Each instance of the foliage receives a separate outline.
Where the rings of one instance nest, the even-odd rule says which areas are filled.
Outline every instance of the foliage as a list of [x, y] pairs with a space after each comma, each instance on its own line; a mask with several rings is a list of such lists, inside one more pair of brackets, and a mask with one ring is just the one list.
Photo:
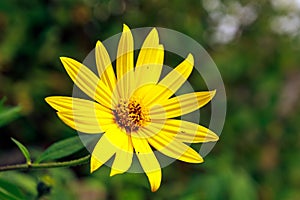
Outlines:
[[2, 98], [0, 102], [0, 127], [1, 127], [7, 124], [15, 119], [19, 117], [21, 108], [19, 106], [13, 107], [8, 107], [4, 106], [5, 98]]

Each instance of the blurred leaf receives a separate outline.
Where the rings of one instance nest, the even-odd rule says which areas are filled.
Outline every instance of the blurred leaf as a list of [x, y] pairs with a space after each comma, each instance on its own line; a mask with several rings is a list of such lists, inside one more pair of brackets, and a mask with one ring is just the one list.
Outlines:
[[[0, 181], [3, 181], [13, 185], [19, 189], [20, 191], [29, 196], [31, 196], [33, 197], [37, 195], [36, 186], [36, 180], [31, 175], [19, 172], [13, 171], [8, 171], [10, 172], [1, 173], [0, 176]], [[4, 188], [7, 189], [6, 185]], [[1, 187], [1, 182], [0, 185]], [[1, 197], [0, 199], [2, 200]], [[13, 194], [15, 194], [14, 192]], [[27, 197], [26, 199], [28, 199]]]
[[79, 137], [77, 136], [69, 138], [60, 141], [53, 144], [47, 149], [43, 152], [41, 156], [34, 162], [39, 163], [42, 161], [49, 160], [53, 160], [65, 157], [73, 154], [84, 148], [84, 147]]
[[48, 177], [44, 177], [40, 179], [51, 187], [51, 191], [49, 195], [46, 196], [50, 198], [48, 199], [59, 199], [68, 200], [79, 199], [78, 196], [75, 196], [73, 188], [73, 184], [76, 179], [74, 178], [76, 177], [72, 170], [68, 168], [54, 168], [48, 171]]
[[123, 200], [121, 199], [129, 199], [134, 200], [145, 199], [145, 196], [143, 192], [138, 188], [125, 188], [127, 189], [119, 190], [120, 191], [117, 195], [117, 199]]
[[14, 107], [10, 108], [11, 107], [6, 107], [4, 106], [5, 98], [2, 98], [0, 102], [0, 127], [1, 127], [7, 124], [15, 119], [20, 116], [21, 107], [19, 106]]
[[7, 191], [0, 187], [0, 199], [11, 200], [20, 200], [20, 198], [18, 198], [11, 194], [7, 192]]
[[30, 154], [27, 148], [22, 144], [13, 138], [11, 138], [12, 140], [18, 147], [19, 148], [26, 159], [26, 163], [28, 164], [32, 163], [31, 162]]
[[10, 183], [5, 180], [0, 179], [0, 199], [7, 200], [17, 200], [26, 199], [24, 195], [25, 194], [22, 194], [18, 186], [14, 185], [15, 184]]
[[257, 197], [255, 188], [253, 182], [249, 176], [243, 171], [238, 171], [234, 173], [233, 173], [231, 178], [232, 178], [230, 186], [230, 194], [231, 198], [230, 199], [236, 200], [243, 199], [247, 200], [247, 199], [251, 200], [254, 199], [258, 199]]

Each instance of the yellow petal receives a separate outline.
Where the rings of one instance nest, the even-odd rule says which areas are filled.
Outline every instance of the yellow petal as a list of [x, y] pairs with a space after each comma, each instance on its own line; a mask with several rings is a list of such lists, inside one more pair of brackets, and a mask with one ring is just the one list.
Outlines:
[[123, 32], [120, 39], [118, 47], [116, 62], [117, 82], [117, 87], [115, 92], [114, 90], [114, 98], [113, 96], [114, 101], [123, 98], [127, 99], [135, 86], [134, 73], [134, 63], [133, 59], [134, 59], [133, 55], [134, 47], [133, 37], [129, 28], [124, 24], [123, 27]]
[[48, 97], [45, 99], [48, 104], [58, 111], [57, 113], [61, 120], [69, 126], [78, 131], [86, 133], [99, 133], [103, 132], [109, 128], [114, 122], [112, 111], [101, 105], [97, 103], [87, 100], [76, 98], [68, 97], [55, 96], [51, 97]]
[[106, 49], [103, 44], [99, 41], [98, 41], [96, 45], [95, 55], [97, 68], [98, 72], [100, 78], [107, 87], [112, 91], [115, 89], [116, 83], [116, 78], [114, 72], [109, 55]]
[[[148, 178], [152, 192], [156, 191], [160, 186], [162, 173], [161, 175], [161, 169], [158, 161], [153, 152], [146, 139], [142, 138], [140, 138], [139, 138], [138, 134], [136, 138], [136, 136], [132, 136], [132, 141], [135, 151], [140, 163]], [[134, 133], [137, 134], [139, 133]]]
[[112, 95], [113, 107], [115, 107], [119, 100], [122, 99], [128, 100], [131, 96], [134, 90], [135, 86], [134, 76], [134, 72], [133, 70], [129, 70], [120, 80], [117, 81], [116, 89], [114, 90]]
[[182, 142], [183, 141], [178, 141], [173, 135], [173, 137], [168, 134], [167, 135], [165, 131], [161, 131], [158, 133], [153, 137], [151, 137], [147, 139], [150, 145], [154, 147], [155, 149], [169, 157], [177, 159], [185, 162], [194, 163], [199, 163], [203, 162], [203, 158], [201, 157], [199, 153], [198, 153], [190, 147]]
[[191, 143], [195, 143], [210, 142], [217, 141], [219, 138], [215, 133], [210, 130], [209, 129], [197, 124], [190, 122], [182, 120], [170, 119], [164, 120], [166, 121], [152, 119], [152, 123], [146, 127], [141, 129], [141, 130], [145, 135], [147, 134], [151, 134], [151, 132], [155, 132], [156, 133], [162, 131], [166, 136], [167, 137], [173, 137], [177, 140], [184, 142]]
[[60, 111], [72, 112], [72, 110], [78, 110], [93, 109], [97, 106], [96, 103], [93, 102], [88, 100], [70, 97], [60, 96], [53, 96], [45, 98], [45, 100], [49, 105], [55, 109], [55, 110]]
[[135, 70], [135, 75], [137, 83], [140, 86], [145, 84], [150, 83], [156, 84], [159, 80], [163, 64], [164, 54], [164, 49], [162, 45], [159, 45], [159, 39], [157, 30], [154, 27], [145, 40], [139, 53]]
[[102, 166], [104, 163], [100, 162], [95, 156], [91, 155], [90, 164], [90, 173], [92, 173]]
[[100, 139], [95, 146], [95, 147], [93, 150], [91, 158], [91, 165], [90, 163], [91, 168], [91, 172], [92, 172], [96, 170], [109, 160], [116, 152], [117, 149], [116, 144], [112, 143], [113, 142], [109, 139], [113, 133], [109, 131], [105, 133], [104, 133]]
[[180, 116], [191, 112], [198, 109], [206, 104], [213, 98], [215, 94], [215, 89], [214, 91], [204, 92], [198, 92], [181, 95], [167, 100], [158, 104], [154, 105], [150, 110], [150, 113], [151, 119], [159, 119], [172, 118]]
[[122, 78], [122, 76], [128, 72], [128, 71], [133, 70], [134, 63], [133, 62], [133, 49], [134, 51], [133, 37], [130, 30], [127, 25], [124, 24], [123, 27], [123, 32], [120, 39], [118, 47], [116, 63], [117, 72], [117, 76], [118, 80]]
[[[144, 99], [145, 96], [149, 94], [148, 93], [152, 91], [157, 85], [152, 83], [148, 83], [150, 84], [141, 85], [136, 87], [134, 91], [133, 96], [140, 97], [138, 98]], [[145, 105], [144, 103], [143, 105]]]
[[[187, 79], [191, 72], [193, 68], [193, 62], [194, 64], [193, 56], [189, 53], [188, 57], [173, 70], [168, 74], [154, 87], [150, 90], [148, 92], [144, 97], [143, 101], [146, 106], [150, 106], [158, 102], [167, 100], [170, 97], [178, 90]], [[142, 86], [139, 90], [143, 90]]]
[[93, 163], [91, 163], [91, 171], [94, 171], [104, 163], [106, 163], [115, 153], [116, 155], [113, 164], [112, 168], [111, 175], [112, 176], [118, 173], [122, 173], [128, 170], [131, 164], [133, 152], [132, 144], [128, 135], [120, 130], [116, 125], [111, 125], [109, 129], [102, 136], [96, 145], [92, 153]]
[[108, 108], [111, 108], [112, 103], [111, 96], [111, 92], [106, 86], [94, 73], [81, 63], [77, 61], [70, 58], [65, 57], [61, 57], [61, 60], [67, 72], [75, 84], [86, 94], [90, 97]]
[[113, 176], [117, 174], [121, 174], [125, 172], [130, 168], [132, 161], [133, 156], [132, 147], [131, 148], [131, 152], [127, 152], [130, 150], [129, 147], [126, 147], [129, 149], [124, 150], [118, 149], [116, 153], [112, 168], [111, 167], [111, 171], [110, 176]]
[[159, 188], [161, 183], [161, 179], [162, 175], [161, 170], [159, 170], [155, 171], [146, 173], [150, 184], [151, 190], [152, 192], [156, 192]]
[[116, 150], [116, 154], [114, 160], [111, 170], [110, 176], [114, 176], [114, 175], [123, 173], [129, 169], [131, 165], [133, 156], [133, 146], [131, 141], [131, 137], [118, 128], [117, 127], [112, 130], [110, 130], [113, 134], [107, 137], [111, 137], [108, 139], [117, 146]]

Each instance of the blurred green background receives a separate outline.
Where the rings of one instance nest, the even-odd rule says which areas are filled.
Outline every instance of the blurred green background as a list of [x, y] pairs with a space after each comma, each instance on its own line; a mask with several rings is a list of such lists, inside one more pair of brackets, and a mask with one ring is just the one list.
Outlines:
[[[75, 131], [63, 124], [56, 116], [55, 112], [44, 101], [45, 96], [58, 95], [70, 96], [73, 84], [59, 61], [59, 56], [67, 56], [82, 61], [94, 47], [97, 40], [103, 40], [122, 31], [123, 22], [131, 28], [154, 26], [177, 30], [198, 41], [209, 53], [217, 65], [225, 83], [228, 103], [226, 122], [220, 140], [203, 164], [198, 165], [182, 163], [178, 161], [163, 169], [163, 182], [157, 193], [151, 193], [146, 176], [142, 174], [126, 174], [109, 178], [109, 168], [104, 167], [90, 176], [88, 165], [68, 169], [58, 169], [23, 172], [10, 172], [0, 173], [0, 193], [5, 188], [10, 188], [16, 196], [24, 196], [30, 200], [37, 195], [37, 185], [47, 194], [47, 186], [51, 186], [50, 194], [44, 195], [41, 199], [186, 199], [287, 199], [292, 200], [300, 198], [300, 125], [300, 103], [300, 0], [230, 0], [226, 1], [214, 0], [159, 1], [117, 0], [40, 0], [25, 1], [17, 0], [1, 0], [0, 5], [0, 100], [6, 95], [6, 100], [0, 107], [0, 111], [19, 105], [21, 109], [19, 118], [10, 113], [9, 123], [0, 127], [0, 165], [24, 162], [24, 158], [10, 139], [14, 137], [28, 146], [32, 154], [37, 154], [54, 142], [75, 135]], [[18, 109], [11, 112], [20, 113]]]

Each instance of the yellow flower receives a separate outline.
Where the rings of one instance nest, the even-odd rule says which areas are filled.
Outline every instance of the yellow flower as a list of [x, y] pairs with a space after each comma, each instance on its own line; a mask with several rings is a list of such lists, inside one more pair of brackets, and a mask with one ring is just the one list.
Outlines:
[[158, 31], [154, 28], [145, 39], [134, 67], [134, 46], [133, 37], [129, 28], [125, 24], [118, 46], [116, 65], [116, 77], [107, 50], [100, 41], [97, 42], [95, 52], [97, 70], [99, 77], [82, 64], [70, 58], [62, 57], [61, 60], [68, 74], [74, 82], [91, 100], [69, 97], [55, 96], [46, 98], [47, 103], [57, 110], [57, 114], [64, 123], [78, 131], [89, 134], [103, 133], [92, 152], [90, 164], [92, 173], [114, 156], [111, 172], [111, 176], [126, 172], [131, 165], [135, 153], [142, 168], [148, 177], [152, 191], [156, 191], [160, 187], [161, 179], [161, 167], [152, 149], [156, 150], [172, 158], [191, 163], [202, 163], [203, 159], [200, 154], [184, 143], [196, 143], [218, 141], [218, 136], [207, 128], [184, 120], [172, 119], [196, 110], [208, 103], [215, 96], [215, 91], [197, 92], [172, 97], [186, 80], [192, 71], [194, 62], [191, 54], [173, 70], [159, 81], [163, 64], [164, 54], [164, 47], [159, 43]]

